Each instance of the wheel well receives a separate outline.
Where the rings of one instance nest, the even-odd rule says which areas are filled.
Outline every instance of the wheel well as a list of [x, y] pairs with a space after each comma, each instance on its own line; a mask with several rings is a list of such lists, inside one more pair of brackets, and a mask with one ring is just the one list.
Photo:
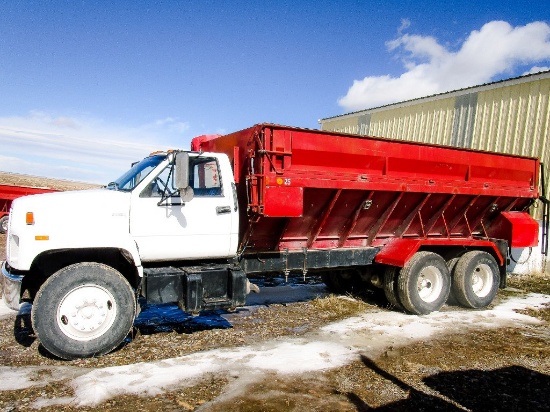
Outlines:
[[38, 256], [32, 264], [29, 275], [25, 276], [22, 290], [28, 290], [32, 297], [40, 287], [45, 280], [60, 269], [75, 263], [86, 262], [93, 262], [105, 264], [120, 272], [128, 281], [133, 288], [137, 288], [140, 282], [140, 278], [135, 265], [130, 255], [122, 250], [114, 248], [105, 248], [101, 249], [66, 249], [46, 252]]

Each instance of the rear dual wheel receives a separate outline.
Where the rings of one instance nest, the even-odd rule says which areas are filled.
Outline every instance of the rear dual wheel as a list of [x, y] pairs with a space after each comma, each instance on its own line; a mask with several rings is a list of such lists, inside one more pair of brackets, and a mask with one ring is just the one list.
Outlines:
[[449, 295], [451, 286], [450, 275], [445, 260], [439, 255], [432, 252], [422, 251], [416, 253], [399, 272], [397, 279], [397, 293], [401, 304], [405, 310], [413, 314], [424, 315], [440, 309], [446, 301]]
[[406, 264], [403, 268], [388, 267], [384, 277], [384, 290], [387, 300], [393, 307], [404, 310], [412, 314], [423, 315], [439, 310], [447, 300], [450, 291], [451, 283], [448, 267], [442, 257], [432, 252], [422, 251], [416, 253]]
[[470, 251], [463, 255], [456, 263], [453, 270], [452, 283], [452, 294], [459, 304], [465, 307], [477, 309], [488, 306], [496, 296], [500, 282], [500, 275], [499, 268], [493, 256], [486, 252], [480, 251]]

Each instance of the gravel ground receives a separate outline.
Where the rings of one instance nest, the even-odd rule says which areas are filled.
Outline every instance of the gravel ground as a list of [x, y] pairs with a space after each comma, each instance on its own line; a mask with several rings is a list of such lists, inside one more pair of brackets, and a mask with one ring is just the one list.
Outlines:
[[[517, 325], [494, 329], [476, 331], [465, 327], [463, 333], [453, 333], [407, 344], [388, 345], [375, 358], [362, 354], [346, 365], [321, 371], [282, 375], [275, 372], [256, 375], [209, 373], [189, 384], [183, 384], [149, 396], [118, 395], [96, 405], [79, 407], [70, 403], [75, 389], [69, 381], [53, 379], [47, 386], [39, 385], [20, 390], [5, 390], [0, 393], [0, 411], [28, 410], [30, 406], [37, 408], [37, 400], [67, 398], [68, 404], [45, 405], [41, 410], [47, 411], [68, 410], [179, 411], [184, 410], [223, 411], [282, 411], [315, 410], [362, 411], [443, 410], [502, 411], [517, 410], [548, 411], [547, 396], [550, 386], [550, 334], [547, 323], [550, 319], [550, 308], [528, 312], [546, 323], [538, 325]], [[336, 321], [358, 315], [386, 311], [384, 303], [368, 296], [358, 299], [344, 299], [328, 296], [309, 301], [257, 306], [231, 318], [230, 325], [215, 325], [211, 328], [195, 327], [183, 324], [157, 330], [136, 327], [134, 339], [114, 352], [103, 357], [71, 361], [62, 361], [54, 358], [41, 348], [33, 333], [28, 314], [0, 319], [0, 364], [18, 371], [39, 367], [38, 375], [56, 373], [43, 368], [71, 368], [77, 375], [94, 369], [148, 362], [154, 362], [197, 354], [218, 348], [236, 349], [269, 342], [313, 336], [323, 327]], [[550, 293], [549, 278], [529, 281], [514, 280], [514, 286]], [[513, 289], [501, 292], [497, 303], [509, 296], [523, 296], [523, 291]], [[459, 310], [452, 307], [444, 307], [444, 312]]]

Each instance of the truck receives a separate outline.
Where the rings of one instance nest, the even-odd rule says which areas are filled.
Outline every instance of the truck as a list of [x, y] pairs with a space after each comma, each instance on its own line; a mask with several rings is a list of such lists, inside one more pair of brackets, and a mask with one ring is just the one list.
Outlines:
[[152, 153], [102, 189], [48, 194], [19, 198], [13, 202], [7, 240], [7, 259], [2, 268], [5, 304], [16, 310], [23, 301], [32, 301], [32, 326], [44, 349], [65, 360], [106, 354], [118, 346], [130, 332], [139, 307], [138, 298], [150, 304], [173, 303], [192, 315], [207, 310], [231, 310], [244, 305], [248, 294], [259, 290], [250, 280], [255, 276], [300, 274], [320, 276], [330, 290], [339, 293], [358, 292], [371, 288], [383, 292], [391, 306], [414, 315], [425, 315], [440, 309], [450, 297], [466, 308], [484, 308], [492, 302], [499, 288], [506, 286], [506, 266], [509, 247], [532, 247], [538, 243], [539, 225], [527, 212], [540, 196], [539, 181], [541, 166], [538, 159], [404, 141], [320, 131], [263, 123], [226, 135], [203, 135], [192, 139], [190, 151], [178, 150]]
[[6, 234], [8, 227], [9, 211], [13, 200], [19, 197], [28, 195], [52, 192], [57, 190], [50, 188], [13, 185], [4, 185], [0, 184], [0, 234]]

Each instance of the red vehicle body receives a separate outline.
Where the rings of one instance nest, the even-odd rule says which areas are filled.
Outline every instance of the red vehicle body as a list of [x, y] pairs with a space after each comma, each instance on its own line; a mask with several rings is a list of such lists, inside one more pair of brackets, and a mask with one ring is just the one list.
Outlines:
[[7, 233], [8, 217], [12, 201], [17, 198], [23, 196], [57, 191], [54, 189], [22, 186], [6, 185], [0, 185], [0, 233]]
[[192, 151], [226, 152], [232, 162], [241, 212], [240, 249], [245, 273], [268, 271], [271, 264], [268, 256], [304, 256], [300, 259], [284, 257], [283, 270], [307, 270], [310, 265], [304, 263], [313, 252], [322, 250], [363, 252], [372, 249], [374, 259], [366, 274], [325, 275], [326, 283], [336, 289], [349, 289], [359, 277], [380, 285], [385, 282], [386, 295], [396, 294], [393, 276], [386, 274], [415, 264], [410, 261], [420, 252], [428, 252], [443, 257], [451, 271], [461, 256], [470, 251], [492, 256], [499, 268], [501, 287], [505, 280], [506, 255], [508, 247], [529, 247], [538, 244], [538, 224], [526, 211], [539, 196], [538, 185], [539, 163], [538, 159], [387, 139], [300, 129], [268, 124], [260, 125], [224, 136], [200, 136], [192, 140]]

